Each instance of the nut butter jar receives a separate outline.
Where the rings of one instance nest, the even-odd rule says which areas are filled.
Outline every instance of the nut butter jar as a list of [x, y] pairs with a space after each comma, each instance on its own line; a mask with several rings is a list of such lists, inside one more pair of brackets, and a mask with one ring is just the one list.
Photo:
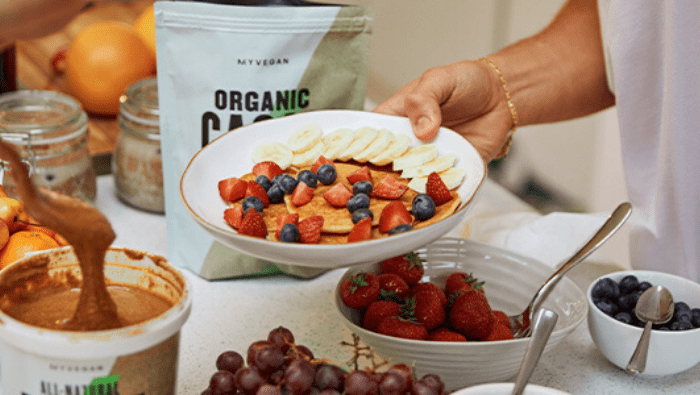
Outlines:
[[163, 181], [159, 121], [159, 113], [157, 83], [157, 78], [150, 78], [136, 82], [129, 87], [123, 97], [118, 117], [119, 131], [112, 160], [112, 166], [118, 197], [127, 203], [137, 208], [158, 213], [164, 213]]
[[[21, 90], [0, 95], [0, 139], [13, 145], [28, 165], [31, 178], [34, 183], [63, 194], [75, 197], [87, 202], [92, 202], [96, 195], [96, 177], [91, 158], [87, 148], [88, 138], [87, 115], [76, 100], [67, 95], [52, 91], [30, 90]], [[9, 195], [14, 195], [13, 180], [9, 177], [0, 176], [3, 186]], [[9, 165], [3, 164], [2, 171], [10, 170]]]

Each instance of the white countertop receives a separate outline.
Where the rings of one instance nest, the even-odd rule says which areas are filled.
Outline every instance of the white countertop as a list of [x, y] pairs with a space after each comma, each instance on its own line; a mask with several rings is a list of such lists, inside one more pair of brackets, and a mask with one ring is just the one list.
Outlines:
[[[207, 281], [187, 270], [183, 271], [193, 290], [193, 308], [189, 319], [182, 329], [179, 363], [178, 394], [187, 395], [198, 394], [206, 388], [211, 374], [215, 372], [215, 359], [224, 350], [235, 350], [243, 354], [253, 341], [264, 339], [270, 330], [280, 325], [289, 328], [295, 335], [297, 344], [307, 345], [317, 356], [340, 362], [346, 362], [352, 355], [348, 349], [340, 346], [340, 341], [351, 341], [351, 333], [343, 324], [334, 308], [333, 293], [337, 282], [346, 269], [337, 269], [310, 280], [302, 280], [282, 275], [265, 278]], [[532, 383], [565, 391], [574, 394], [700, 394], [700, 365], [678, 375], [653, 378], [632, 376], [608, 362], [594, 346], [585, 322], [551, 352], [542, 357], [531, 379]], [[114, 245], [139, 249], [167, 257], [165, 216], [148, 213], [131, 208], [117, 199], [112, 176], [98, 176], [98, 193], [95, 206], [108, 217], [117, 235]], [[520, 211], [533, 211], [530, 207], [498, 185], [487, 179], [466, 219], [497, 212]], [[583, 262], [568, 274], [583, 290], [598, 276], [619, 268], [613, 265], [591, 262]], [[460, 236], [460, 227], [453, 232], [453, 236]]]

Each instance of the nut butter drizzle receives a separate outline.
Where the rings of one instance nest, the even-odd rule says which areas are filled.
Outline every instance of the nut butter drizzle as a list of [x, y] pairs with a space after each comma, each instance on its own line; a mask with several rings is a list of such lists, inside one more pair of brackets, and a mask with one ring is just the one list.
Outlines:
[[44, 188], [37, 190], [29, 179], [27, 168], [15, 150], [5, 142], [0, 141], [0, 157], [9, 162], [12, 170], [11, 175], [16, 184], [16, 192], [24, 203], [26, 212], [41, 224], [50, 228], [63, 236], [73, 248], [78, 259], [83, 279], [78, 303], [73, 317], [66, 323], [65, 330], [84, 331], [107, 330], [123, 326], [115, 304], [107, 290], [104, 272], [104, 261], [107, 250], [116, 237], [108, 221], [97, 209], [78, 199], [50, 191]]

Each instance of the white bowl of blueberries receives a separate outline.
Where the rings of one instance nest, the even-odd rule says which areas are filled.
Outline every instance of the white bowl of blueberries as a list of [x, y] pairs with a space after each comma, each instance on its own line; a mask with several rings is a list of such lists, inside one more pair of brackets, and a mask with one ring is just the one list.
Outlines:
[[653, 271], [632, 270], [615, 272], [601, 277], [594, 281], [587, 290], [588, 310], [588, 328], [594, 342], [603, 355], [611, 362], [620, 368], [625, 369], [640, 339], [644, 325], [634, 314], [634, 308], [637, 300], [643, 291], [652, 286], [660, 285], [668, 288], [674, 298], [674, 316], [670, 321], [662, 325], [654, 325], [652, 330], [646, 368], [642, 375], [655, 376], [673, 374], [687, 370], [700, 362], [700, 284], [679, 276]]

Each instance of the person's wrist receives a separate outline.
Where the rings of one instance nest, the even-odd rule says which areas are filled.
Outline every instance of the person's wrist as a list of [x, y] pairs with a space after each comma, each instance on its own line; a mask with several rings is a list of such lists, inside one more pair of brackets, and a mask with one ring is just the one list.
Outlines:
[[501, 85], [502, 91], [505, 97], [505, 101], [510, 114], [511, 125], [504, 144], [496, 157], [498, 159], [505, 157], [508, 153], [510, 149], [515, 131], [518, 124], [518, 114], [513, 103], [506, 81], [500, 69], [492, 60], [487, 57], [483, 57], [476, 60], [487, 64], [496, 74]]

